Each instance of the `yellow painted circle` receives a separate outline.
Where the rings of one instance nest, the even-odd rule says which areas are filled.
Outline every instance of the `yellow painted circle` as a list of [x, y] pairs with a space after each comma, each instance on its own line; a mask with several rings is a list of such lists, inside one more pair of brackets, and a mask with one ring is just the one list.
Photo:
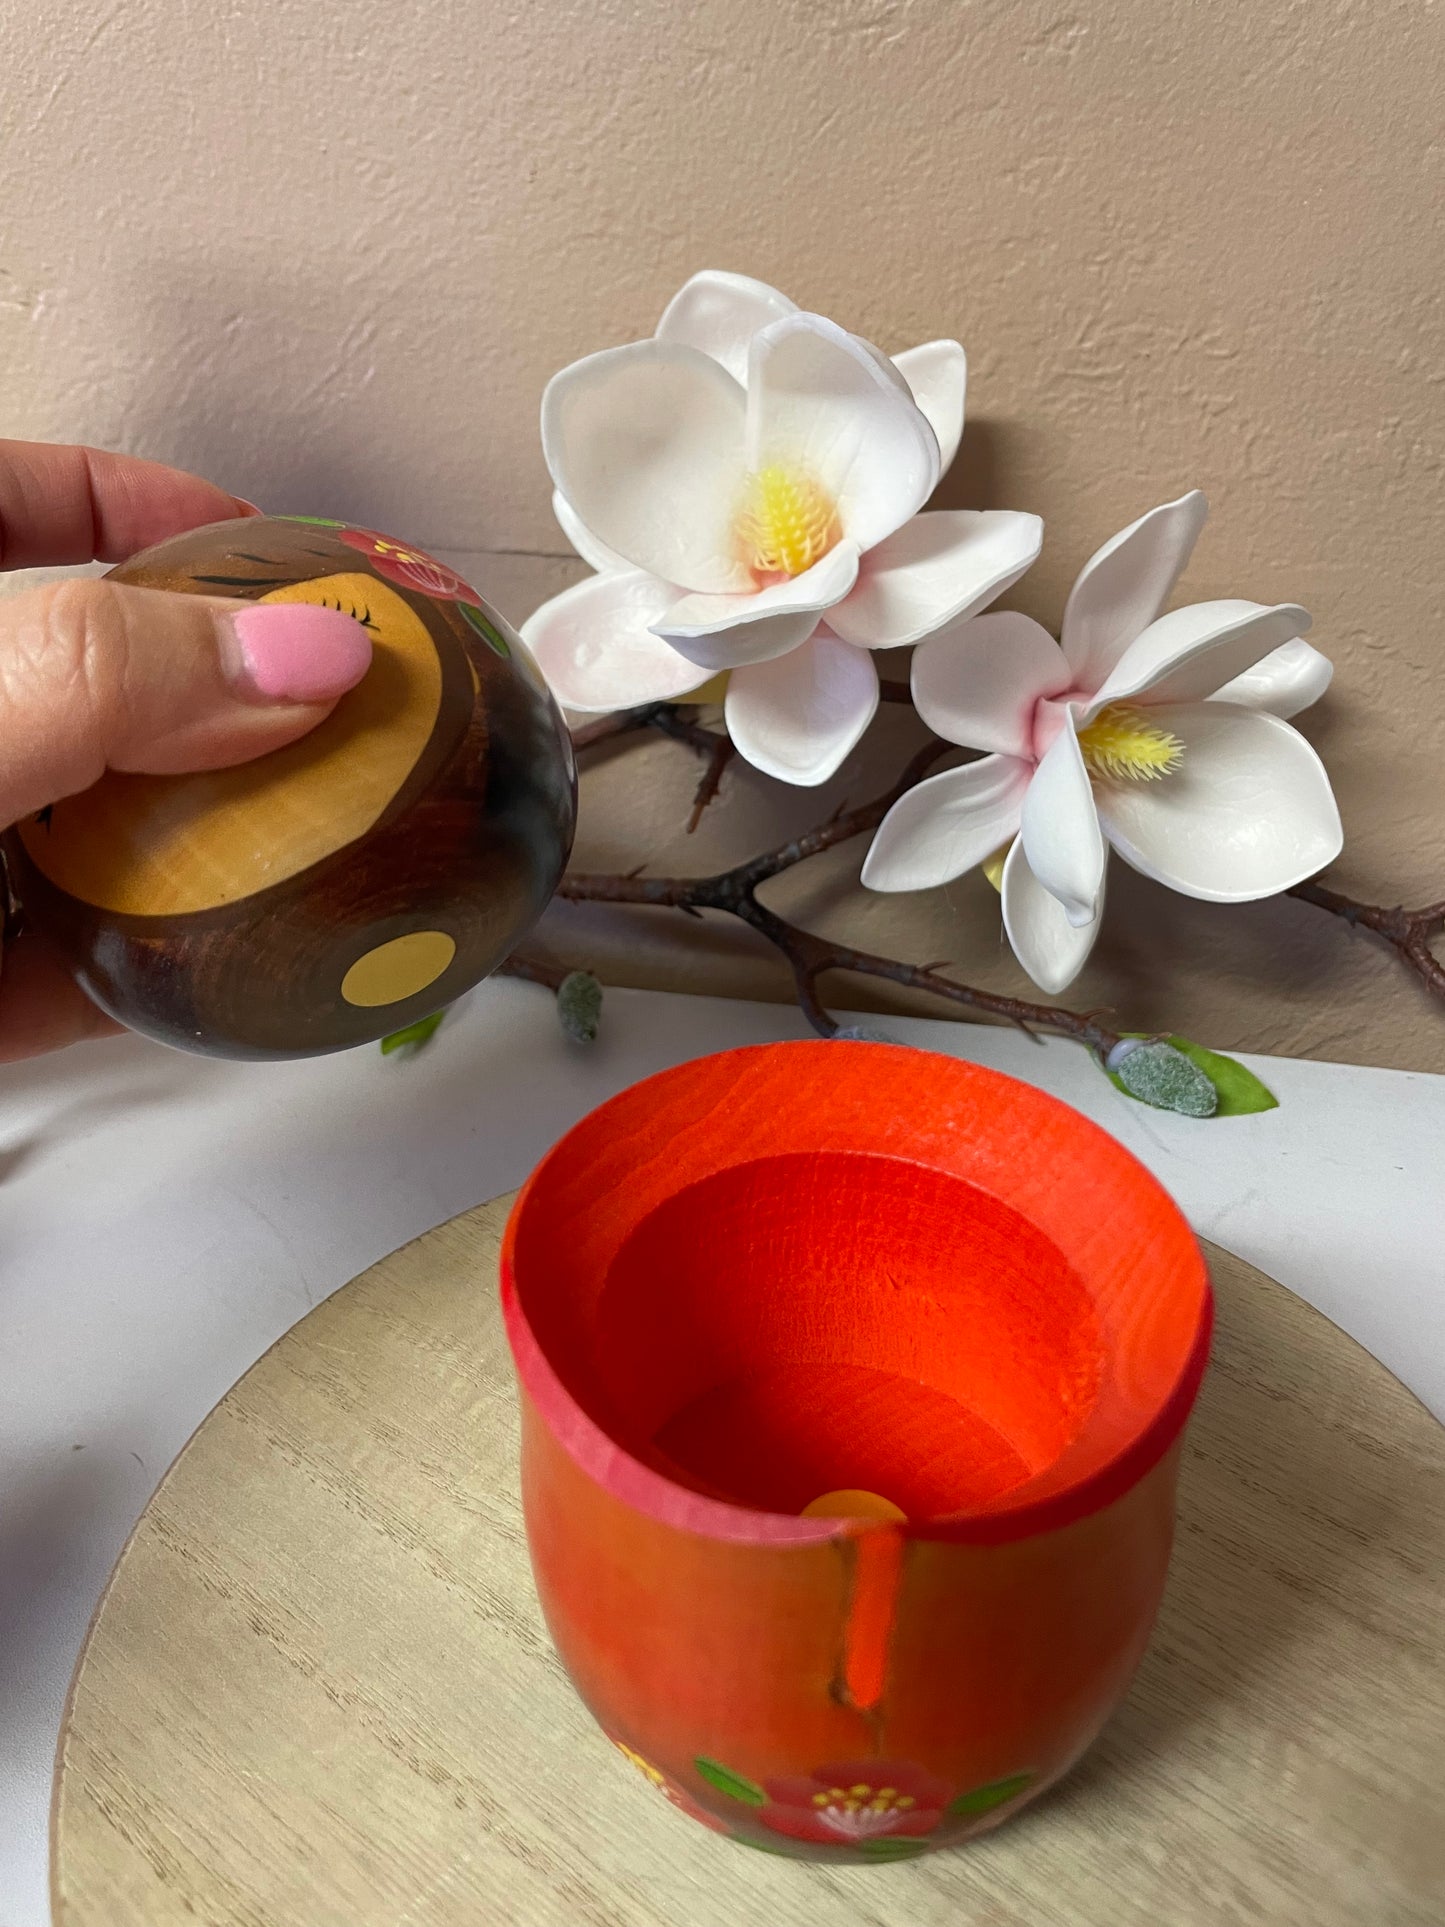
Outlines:
[[454, 938], [438, 930], [415, 931], [391, 940], [368, 951], [351, 965], [341, 982], [342, 997], [353, 1006], [369, 1008], [400, 1002], [420, 992], [436, 981], [450, 965], [457, 951]]
[[179, 916], [231, 904], [287, 880], [368, 833], [407, 779], [430, 740], [441, 706], [442, 670], [435, 643], [421, 617], [382, 581], [359, 573], [327, 576], [284, 587], [259, 598], [261, 603], [311, 603], [364, 612], [370, 619], [374, 661], [363, 681], [307, 737], [251, 762], [197, 775], [157, 776], [108, 771], [93, 788], [65, 800], [18, 831], [30, 860], [60, 890], [96, 908], [137, 916]]
[[907, 1515], [895, 1504], [878, 1494], [860, 1489], [840, 1489], [820, 1495], [802, 1509], [802, 1517], [842, 1517], [865, 1518], [903, 1522]]

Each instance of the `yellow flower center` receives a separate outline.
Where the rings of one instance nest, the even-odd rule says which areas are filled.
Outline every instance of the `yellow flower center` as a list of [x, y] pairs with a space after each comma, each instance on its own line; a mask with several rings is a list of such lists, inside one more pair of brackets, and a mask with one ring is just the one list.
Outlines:
[[1185, 747], [1175, 735], [1151, 721], [1146, 713], [1125, 703], [1108, 704], [1078, 736], [1087, 770], [1095, 777], [1115, 781], [1153, 781], [1168, 775], [1179, 766]]
[[737, 522], [737, 534], [744, 562], [758, 573], [797, 576], [817, 563], [835, 545], [840, 533], [836, 505], [818, 482], [801, 470], [773, 464], [749, 476]]
[[1001, 892], [1004, 865], [1012, 845], [1012, 837], [995, 851], [981, 866], [983, 874], [996, 891]]
[[874, 1813], [905, 1812], [916, 1804], [913, 1796], [901, 1793], [891, 1786], [876, 1788], [861, 1783], [845, 1789], [837, 1787], [813, 1795], [813, 1804], [820, 1808], [831, 1808], [844, 1813], [870, 1812]]

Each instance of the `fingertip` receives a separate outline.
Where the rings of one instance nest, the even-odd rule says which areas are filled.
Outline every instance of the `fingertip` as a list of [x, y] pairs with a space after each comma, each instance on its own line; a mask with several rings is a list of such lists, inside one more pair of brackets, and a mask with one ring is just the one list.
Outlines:
[[341, 611], [309, 603], [249, 604], [229, 619], [240, 648], [234, 660], [234, 680], [242, 693], [266, 702], [317, 705], [333, 703], [363, 680], [372, 660], [372, 640], [361, 623]]
[[67, 1047], [73, 1044], [115, 1035], [124, 1028], [93, 1003], [76, 982], [68, 965], [44, 938], [29, 931], [7, 946], [0, 958], [0, 1064], [11, 1063]]

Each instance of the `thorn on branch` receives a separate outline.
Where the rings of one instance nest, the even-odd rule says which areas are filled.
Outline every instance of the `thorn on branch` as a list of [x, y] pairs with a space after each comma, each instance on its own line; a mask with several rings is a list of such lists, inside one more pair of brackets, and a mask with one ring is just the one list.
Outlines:
[[686, 827], [687, 835], [695, 832], [705, 811], [718, 794], [723, 774], [735, 752], [731, 739], [725, 734], [717, 736], [705, 770], [696, 788], [691, 812]]

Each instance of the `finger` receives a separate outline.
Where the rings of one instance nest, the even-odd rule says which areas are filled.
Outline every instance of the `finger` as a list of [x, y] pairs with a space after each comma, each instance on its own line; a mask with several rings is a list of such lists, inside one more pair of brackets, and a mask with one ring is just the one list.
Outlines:
[[17, 1061], [80, 1041], [119, 1033], [122, 1028], [91, 1002], [72, 977], [68, 967], [42, 936], [27, 934], [6, 946], [0, 960], [0, 1063]]
[[74, 579], [0, 603], [0, 826], [94, 784], [107, 768], [163, 774], [226, 767], [280, 747], [312, 729], [369, 667], [372, 644], [362, 625], [339, 611], [303, 603], [248, 604], [120, 585], [105, 579]]
[[258, 513], [252, 505], [201, 479], [157, 463], [83, 447], [0, 440], [0, 569], [53, 566], [97, 560], [120, 561], [164, 537], [212, 522]]

